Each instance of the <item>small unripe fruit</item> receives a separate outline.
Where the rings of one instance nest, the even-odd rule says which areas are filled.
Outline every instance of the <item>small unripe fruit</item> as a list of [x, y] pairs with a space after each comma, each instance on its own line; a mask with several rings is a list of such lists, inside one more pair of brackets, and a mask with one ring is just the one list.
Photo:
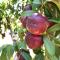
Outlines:
[[27, 32], [25, 38], [25, 40], [29, 48], [33, 49], [40, 48], [43, 44], [43, 37], [38, 35], [34, 35], [29, 32]]
[[31, 10], [32, 10], [32, 8], [31, 4], [27, 4], [24, 8], [24, 11]]
[[37, 14], [39, 13], [34, 13], [33, 15], [28, 17], [27, 19], [28, 19], [26, 23], [26, 27], [29, 32], [36, 35], [41, 35], [45, 32], [46, 32], [47, 29], [49, 24], [48, 23], [45, 17], [41, 15]]

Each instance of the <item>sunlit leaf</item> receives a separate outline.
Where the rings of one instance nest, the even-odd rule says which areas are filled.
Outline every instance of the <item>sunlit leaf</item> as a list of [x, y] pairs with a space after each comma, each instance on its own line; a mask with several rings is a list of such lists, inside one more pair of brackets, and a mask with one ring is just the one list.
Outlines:
[[52, 2], [54, 2], [58, 7], [60, 11], [60, 0], [52, 0]]
[[47, 10], [52, 16], [53, 17], [50, 16], [50, 18], [55, 17], [53, 18], [60, 17], [60, 11], [56, 4], [51, 1], [47, 1], [44, 6], [45, 8], [45, 13], [49, 18], [49, 16], [46, 12], [46, 7], [47, 9]]
[[59, 55], [59, 60], [60, 60], [60, 56]]
[[12, 3], [13, 4], [17, 3], [17, 0], [13, 0], [11, 1]]
[[22, 12], [21, 16], [31, 16], [34, 12], [30, 10], [31, 11], [26, 11]]
[[33, 4], [41, 4], [45, 2], [47, 0], [33, 0]]
[[43, 53], [43, 49], [39, 48], [35, 49], [34, 48], [33, 52], [38, 55], [38, 54]]
[[[1, 58], [1, 60], [7, 60], [7, 55], [6, 54], [7, 52], [5, 47], [2, 51]], [[3, 59], [3, 57], [4, 57], [4, 58]]]
[[51, 56], [50, 59], [53, 60], [57, 60], [59, 59], [55, 56]]
[[41, 4], [41, 1], [39, 0], [33, 0], [33, 4]]
[[40, 9], [40, 5], [38, 4], [32, 4], [32, 8], [34, 11], [38, 11]]
[[49, 55], [54, 56], [55, 54], [55, 46], [53, 42], [51, 41], [50, 40], [48, 37], [44, 36], [43, 40], [44, 38], [43, 42], [44, 40], [44, 45], [46, 49], [49, 54]]
[[4, 13], [2, 9], [0, 9], [0, 18], [2, 18], [4, 14]]
[[51, 21], [55, 23], [60, 23], [60, 18], [53, 18], [48, 20]]
[[33, 0], [32, 5], [32, 9], [36, 11], [40, 10], [41, 6], [42, 8], [42, 3], [43, 5], [46, 0]]
[[21, 49], [19, 48], [23, 49], [26, 49], [26, 45], [25, 41], [21, 41], [19, 42], [18, 43], [18, 48]]
[[41, 53], [40, 53], [36, 55], [34, 59], [35, 60], [44, 60], [44, 55]]
[[[7, 59], [11, 60], [9, 59], [13, 56], [14, 50], [12, 45], [5, 45], [7, 46], [2, 46], [2, 49], [1, 60], [9, 60]], [[3, 57], [4, 57], [4, 58], [3, 59]]]
[[5, 45], [4, 45], [0, 47], [0, 52], [7, 46]]
[[7, 6], [6, 5], [3, 1], [0, 5], [0, 9], [1, 9], [5, 10]]
[[44, 13], [48, 18], [51, 17], [52, 17], [52, 15], [48, 8], [46, 7], [44, 7]]
[[9, 59], [13, 56], [14, 50], [13, 46], [12, 45], [8, 45], [6, 48], [7, 52], [8, 53], [6, 53]]
[[58, 58], [60, 55], [60, 47], [58, 46], [55, 47], [56, 52], [57, 53], [55, 53]]
[[0, 47], [0, 54], [2, 50], [2, 47]]
[[19, 51], [18, 45], [16, 40], [15, 42], [14, 40], [13, 46], [15, 51]]
[[32, 60], [32, 59], [29, 53], [27, 53], [23, 51], [22, 54], [22, 55], [25, 59], [26, 60]]
[[57, 38], [52, 36], [51, 39], [54, 40], [55, 44], [60, 44], [60, 38]]
[[55, 24], [55, 25], [49, 28], [48, 31], [49, 32], [55, 32], [60, 30], [60, 24]]

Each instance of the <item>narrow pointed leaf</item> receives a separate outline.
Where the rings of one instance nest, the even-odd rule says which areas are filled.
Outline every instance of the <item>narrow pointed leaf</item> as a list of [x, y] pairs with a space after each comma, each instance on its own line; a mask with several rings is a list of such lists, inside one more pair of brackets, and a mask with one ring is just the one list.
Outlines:
[[26, 45], [25, 41], [21, 41], [19, 43], [18, 41], [18, 46], [19, 50], [21, 47], [22, 49], [26, 49]]
[[44, 60], [44, 55], [41, 53], [39, 53], [39, 54], [35, 56], [34, 60]]
[[51, 32], [55, 32], [60, 30], [60, 24], [55, 24], [55, 25], [51, 27], [46, 31]]
[[22, 12], [21, 16], [30, 16], [35, 12], [31, 11], [26, 11]]
[[32, 60], [32, 59], [29, 53], [23, 52], [22, 51], [22, 55], [25, 59], [26, 60]]
[[60, 23], [60, 18], [53, 18], [48, 20], [51, 21], [55, 23]]
[[44, 40], [42, 41], [44, 41], [44, 45], [46, 49], [50, 56], [51, 54], [51, 56], [55, 55], [55, 47], [54, 43], [52, 43], [48, 37], [44, 36]]
[[55, 56], [51, 56], [50, 59], [53, 60], [57, 60], [59, 59]]

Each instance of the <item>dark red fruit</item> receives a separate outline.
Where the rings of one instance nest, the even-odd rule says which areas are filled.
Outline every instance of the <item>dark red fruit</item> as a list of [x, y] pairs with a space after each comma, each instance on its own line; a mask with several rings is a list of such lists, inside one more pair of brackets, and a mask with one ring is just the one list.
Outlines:
[[41, 47], [43, 44], [43, 40], [42, 36], [36, 35], [34, 35], [29, 32], [27, 32], [25, 38], [25, 40], [29, 48], [34, 49]]
[[19, 53], [17, 53], [18, 60], [25, 60], [23, 56]]
[[28, 17], [27, 19], [28, 19], [26, 23], [27, 30], [33, 34], [37, 35], [41, 35], [45, 32], [46, 32], [47, 29], [49, 24], [48, 23], [45, 17], [37, 13], [32, 14], [34, 15]]
[[31, 4], [27, 4], [24, 8], [24, 11], [31, 10], [32, 10], [32, 8]]
[[[26, 27], [26, 24], [27, 16], [21, 16], [20, 19], [23, 26], [24, 27]], [[24, 8], [24, 11], [28, 11], [33, 9], [32, 8], [31, 4], [27, 4]]]
[[15, 57], [14, 60], [25, 60], [21, 53], [18, 52]]
[[48, 21], [49, 25], [48, 29], [49, 28], [52, 27], [55, 23], [50, 21]]
[[54, 22], [48, 21], [48, 18], [46, 16], [45, 18], [48, 23], [48, 28], [49, 28], [55, 24]]
[[21, 18], [20, 16], [20, 20], [23, 26], [23, 27], [27, 27], [26, 26], [27, 17], [26, 16], [22, 16]]
[[[28, 57], [26, 57], [28, 55], [31, 58], [30, 53], [28, 49], [20, 49], [19, 51], [18, 50], [14, 58], [14, 60], [26, 60]], [[26, 57], [26, 58], [25, 57]]]

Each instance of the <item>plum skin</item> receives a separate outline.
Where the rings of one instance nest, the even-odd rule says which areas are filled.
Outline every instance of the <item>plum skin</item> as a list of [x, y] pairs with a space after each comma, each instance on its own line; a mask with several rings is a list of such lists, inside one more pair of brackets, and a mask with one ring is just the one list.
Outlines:
[[25, 38], [26, 44], [27, 44], [29, 48], [33, 49], [40, 48], [43, 44], [43, 37], [38, 35], [34, 35], [29, 32], [27, 32]]
[[14, 60], [25, 60], [21, 53], [17, 52], [15, 58], [14, 56]]
[[22, 16], [21, 15], [20, 20], [22, 24], [22, 26], [26, 28], [26, 24], [27, 18], [26, 16]]
[[41, 35], [45, 32], [47, 31], [49, 24], [45, 17], [42, 17], [44, 16], [37, 14], [39, 13], [35, 13], [31, 16], [30, 16], [27, 18], [26, 27], [29, 32], [36, 35]]
[[56, 24], [56, 23], [49, 21], [48, 20], [49, 25], [48, 29], [49, 28]]
[[[20, 18], [21, 24], [22, 22], [23, 27], [26, 27], [26, 24], [27, 16], [21, 16]], [[27, 4], [26, 6], [25, 4], [24, 11], [26, 11], [32, 10], [32, 8], [31, 4]]]

